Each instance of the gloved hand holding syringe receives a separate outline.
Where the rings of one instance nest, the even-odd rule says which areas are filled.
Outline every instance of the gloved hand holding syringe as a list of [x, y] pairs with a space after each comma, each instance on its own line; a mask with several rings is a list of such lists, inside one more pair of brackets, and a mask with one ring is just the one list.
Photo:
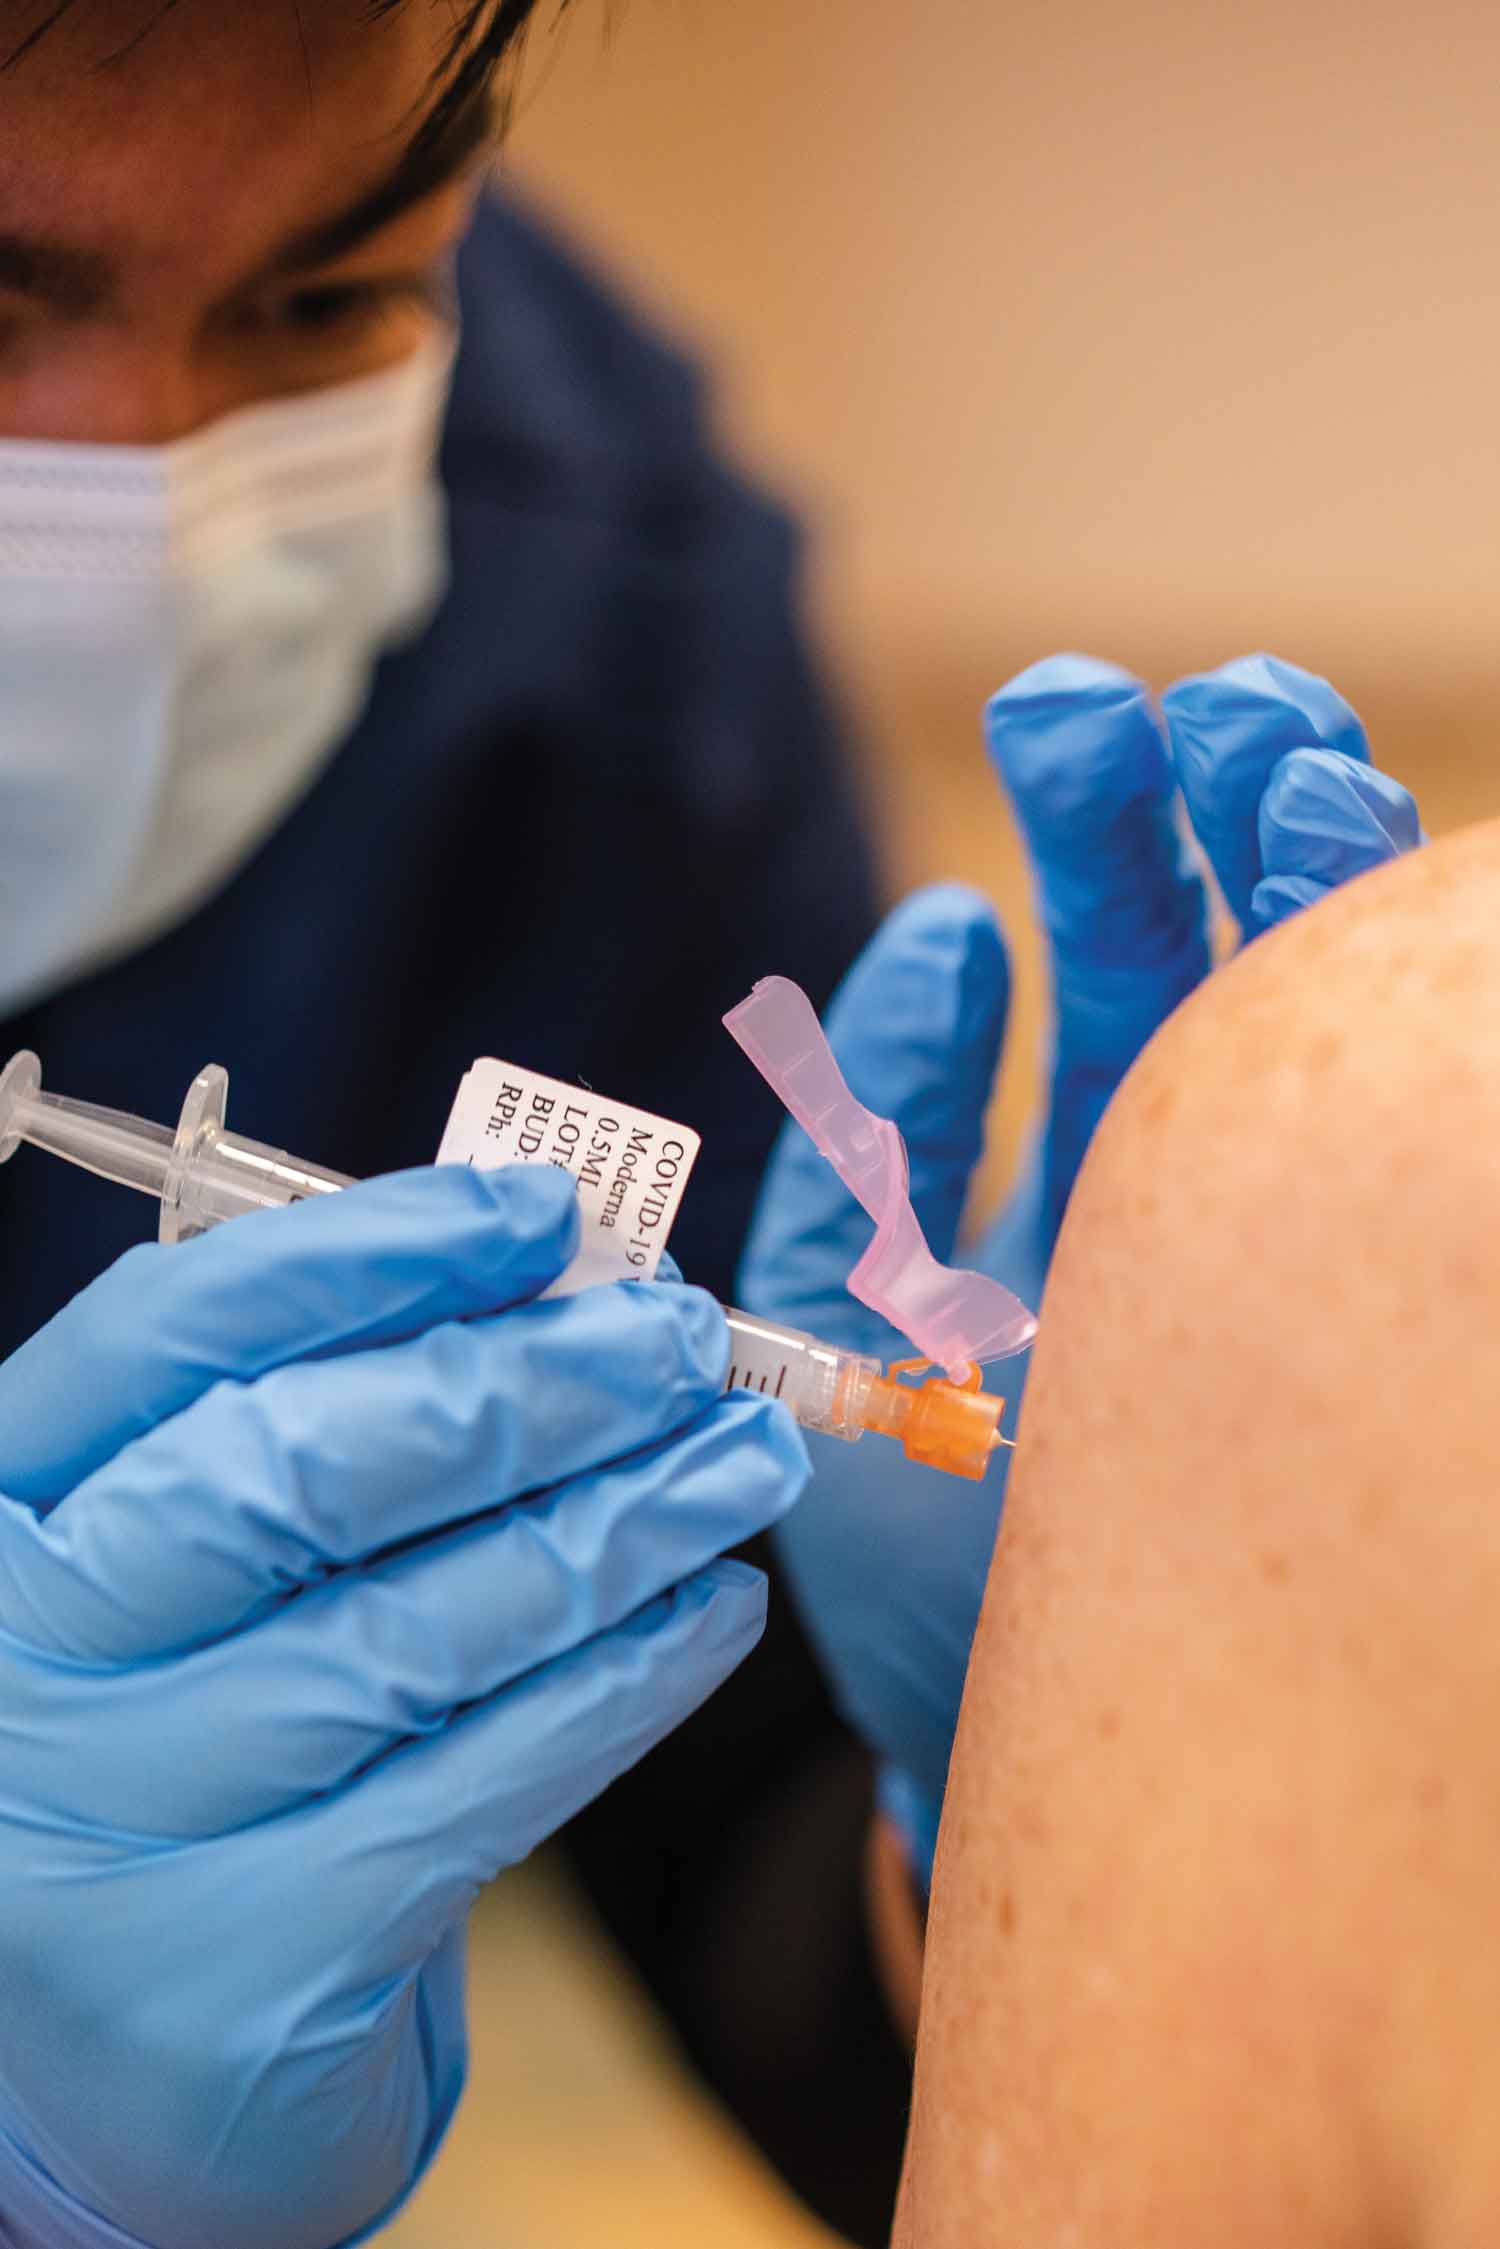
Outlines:
[[[725, 1307], [731, 1353], [727, 1384], [779, 1398], [805, 1428], [854, 1441], [869, 1429], [900, 1439], [910, 1459], [977, 1481], [1004, 1440], [998, 1428], [1005, 1400], [980, 1388], [980, 1365], [1025, 1349], [1035, 1331], [1035, 1319], [1012, 1294], [988, 1277], [943, 1266], [929, 1252], [907, 1195], [904, 1150], [895, 1127], [864, 1109], [848, 1091], [806, 995], [782, 978], [769, 978], [725, 1022], [876, 1223], [875, 1237], [850, 1276], [850, 1290], [920, 1344], [926, 1355], [882, 1369], [879, 1358], [837, 1348], [794, 1328]], [[160, 1201], [160, 1240], [173, 1244], [241, 1214], [290, 1204], [350, 1187], [352, 1178], [226, 1130], [227, 1072], [211, 1064], [192, 1083], [175, 1128], [43, 1090], [38, 1056], [22, 1050], [0, 1071], [0, 1164], [24, 1141]], [[897, 1377], [924, 1372], [935, 1361], [947, 1371], [916, 1386]]]

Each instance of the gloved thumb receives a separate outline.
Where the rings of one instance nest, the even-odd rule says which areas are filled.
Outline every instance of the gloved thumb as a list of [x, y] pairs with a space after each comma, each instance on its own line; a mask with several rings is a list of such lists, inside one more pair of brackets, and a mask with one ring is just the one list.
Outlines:
[[[961, 885], [939, 885], [914, 893], [887, 918], [840, 988], [825, 1019], [829, 1038], [853, 1094], [874, 1112], [897, 1123], [907, 1144], [912, 1202], [935, 1255], [946, 1260], [952, 1252], [971, 1176], [982, 1145], [984, 1117], [1004, 1038], [1009, 998], [1009, 967], [1002, 934], [988, 901]], [[868, 1326], [869, 1317], [844, 1296], [846, 1275], [871, 1238], [872, 1223], [798, 1125], [788, 1123], [767, 1173], [743, 1268], [742, 1293], [749, 1307], [830, 1333], [825, 1306]]]

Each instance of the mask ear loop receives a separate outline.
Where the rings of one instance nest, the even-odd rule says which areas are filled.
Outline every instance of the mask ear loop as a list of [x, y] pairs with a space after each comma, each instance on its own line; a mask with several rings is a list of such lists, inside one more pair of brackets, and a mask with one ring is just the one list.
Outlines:
[[732, 1036], [877, 1226], [874, 1238], [847, 1278], [849, 1292], [907, 1336], [931, 1363], [942, 1365], [957, 1386], [982, 1365], [1025, 1349], [1036, 1333], [1036, 1318], [1012, 1293], [987, 1275], [945, 1264], [933, 1255], [910, 1200], [906, 1148], [896, 1124], [865, 1108], [850, 1092], [808, 995], [789, 978], [766, 977], [723, 1019]]

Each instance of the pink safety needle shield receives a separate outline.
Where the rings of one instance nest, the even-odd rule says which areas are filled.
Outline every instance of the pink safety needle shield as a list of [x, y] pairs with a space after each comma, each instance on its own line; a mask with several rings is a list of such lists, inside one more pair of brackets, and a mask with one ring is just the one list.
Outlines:
[[850, 1293], [890, 1322], [954, 1381], [963, 1381], [970, 1367], [1011, 1355], [1027, 1347], [1036, 1333], [1036, 1318], [1009, 1290], [981, 1273], [945, 1265], [931, 1253], [911, 1203], [906, 1148], [897, 1126], [861, 1105], [848, 1088], [810, 999], [791, 979], [774, 976], [758, 981], [750, 995], [722, 1018], [730, 1033], [876, 1224], [875, 1236], [847, 1278]]

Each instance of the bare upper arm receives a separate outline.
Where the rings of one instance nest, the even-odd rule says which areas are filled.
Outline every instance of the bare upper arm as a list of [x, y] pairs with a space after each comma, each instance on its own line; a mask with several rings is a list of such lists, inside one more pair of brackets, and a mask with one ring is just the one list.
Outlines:
[[898, 2240], [914, 2249], [1367, 2249], [1426, 2242], [1471, 2249], [1500, 2237], [1500, 829], [1475, 831], [1361, 883], [1231, 964], [1155, 1042], [1111, 1111], [1081, 1180], [1049, 1287], [1016, 1469], [964, 1706], [935, 1885], [912, 2136]]

